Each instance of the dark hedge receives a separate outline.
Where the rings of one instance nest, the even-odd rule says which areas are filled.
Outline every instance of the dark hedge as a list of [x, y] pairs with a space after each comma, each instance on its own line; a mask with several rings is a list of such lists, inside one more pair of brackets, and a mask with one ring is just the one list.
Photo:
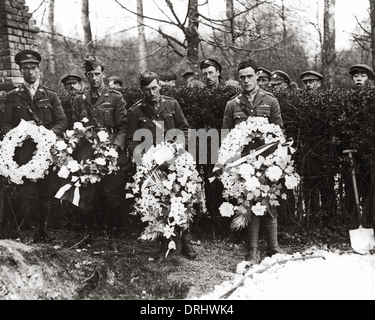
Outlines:
[[[293, 229], [300, 228], [307, 230], [312, 227], [334, 225], [338, 220], [343, 221], [357, 228], [356, 212], [350, 171], [351, 167], [348, 157], [341, 152], [349, 148], [357, 150], [355, 155], [357, 179], [360, 196], [373, 189], [373, 183], [369, 174], [370, 170], [369, 163], [375, 164], [375, 94], [373, 88], [368, 88], [361, 90], [339, 88], [331, 90], [322, 90], [315, 92], [300, 90], [294, 90], [279, 92], [273, 92], [280, 104], [285, 127], [288, 136], [293, 138], [296, 151], [294, 156], [297, 169], [302, 178], [301, 188], [293, 194], [289, 194], [288, 201], [283, 202], [280, 211], [280, 220], [283, 225]], [[190, 125], [193, 129], [206, 128], [221, 128], [223, 114], [226, 103], [238, 93], [238, 89], [230, 86], [214, 90], [164, 86], [162, 90], [162, 94], [173, 97], [179, 102]], [[142, 97], [142, 93], [139, 87], [125, 87], [122, 92], [129, 108]], [[365, 204], [366, 196], [360, 204], [364, 207], [365, 219], [365, 224], [373, 224], [373, 215], [375, 211]]]

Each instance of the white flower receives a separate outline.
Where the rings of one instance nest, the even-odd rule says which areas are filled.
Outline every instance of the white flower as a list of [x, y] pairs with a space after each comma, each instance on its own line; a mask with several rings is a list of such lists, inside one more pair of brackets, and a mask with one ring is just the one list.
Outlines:
[[224, 217], [230, 217], [234, 215], [234, 207], [231, 203], [225, 202], [223, 202], [219, 208], [220, 214]]
[[258, 179], [259, 178], [254, 177], [250, 177], [250, 178], [245, 180], [245, 186], [246, 190], [251, 191], [255, 190], [255, 189], [260, 187], [261, 184], [260, 183]]
[[99, 131], [101, 132], [97, 132], [99, 133], [97, 134], [100, 141], [103, 142], [107, 141], [107, 140], [109, 136], [108, 132], [104, 131]]
[[76, 160], [72, 160], [67, 164], [67, 168], [73, 173], [76, 172], [80, 169], [79, 164]]
[[84, 123], [88, 123], [90, 121], [85, 117], [80, 121]]
[[114, 148], [110, 148], [109, 150], [104, 152], [104, 155], [107, 157], [111, 157], [116, 158], [118, 157], [118, 153]]
[[251, 211], [257, 216], [262, 216], [264, 215], [267, 208], [265, 207], [267, 206], [262, 205], [258, 202], [259, 203], [255, 203], [257, 204], [252, 206]]
[[65, 166], [61, 167], [61, 168], [58, 173], [58, 176], [64, 179], [67, 179], [70, 173], [70, 170], [66, 167], [68, 166]]
[[243, 163], [245, 164], [241, 164], [239, 170], [239, 174], [245, 178], [246, 177], [254, 174], [255, 171], [254, 170], [253, 166], [247, 163]]
[[82, 123], [80, 122], [75, 122], [73, 125], [73, 130], [77, 130], [82, 131], [85, 129]]
[[282, 176], [283, 173], [279, 166], [269, 166], [266, 171], [266, 175], [270, 180], [275, 182], [279, 180]]
[[292, 176], [285, 176], [285, 186], [289, 189], [293, 189], [298, 186], [299, 181], [298, 177], [294, 175]]
[[66, 145], [65, 141], [61, 140], [59, 141], [57, 141], [55, 145], [57, 149], [57, 150], [61, 151], [67, 148], [67, 143]]
[[106, 159], [101, 157], [99, 158], [97, 158], [93, 161], [98, 165], [105, 166], [106, 164]]

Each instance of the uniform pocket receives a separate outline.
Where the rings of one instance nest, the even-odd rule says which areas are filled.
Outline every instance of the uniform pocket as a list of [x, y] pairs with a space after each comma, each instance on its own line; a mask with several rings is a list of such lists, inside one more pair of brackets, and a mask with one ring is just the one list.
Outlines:
[[52, 106], [49, 100], [40, 100], [38, 101], [37, 102], [38, 114], [37, 114], [41, 121], [44, 122], [52, 122], [53, 118], [52, 117]]
[[271, 107], [267, 105], [260, 105], [262, 106], [258, 106], [256, 111], [256, 115], [259, 116], [266, 117], [270, 117], [271, 111]]
[[174, 118], [175, 112], [173, 111], [171, 112], [164, 112], [161, 116], [163, 119], [164, 123], [164, 127], [167, 131], [168, 130], [172, 128], [175, 128]]
[[243, 112], [235, 112], [233, 116], [234, 124], [237, 125], [239, 123], [247, 120], [247, 117], [245, 113]]
[[102, 125], [105, 127], [114, 127], [115, 123], [114, 114], [114, 107], [110, 104], [102, 104], [104, 105], [100, 105], [97, 109], [101, 119], [102, 119]]

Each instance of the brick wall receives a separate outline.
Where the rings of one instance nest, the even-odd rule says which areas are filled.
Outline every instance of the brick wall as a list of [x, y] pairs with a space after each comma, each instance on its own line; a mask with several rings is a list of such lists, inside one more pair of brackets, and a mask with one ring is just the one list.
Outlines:
[[32, 14], [28, 12], [29, 10], [28, 6], [25, 6], [25, 0], [0, 0], [0, 90], [6, 90], [22, 82], [22, 78], [19, 71], [19, 66], [14, 61], [14, 56], [19, 50], [26, 49], [36, 49], [36, 36], [39, 31], [35, 26], [35, 22], [32, 18]]

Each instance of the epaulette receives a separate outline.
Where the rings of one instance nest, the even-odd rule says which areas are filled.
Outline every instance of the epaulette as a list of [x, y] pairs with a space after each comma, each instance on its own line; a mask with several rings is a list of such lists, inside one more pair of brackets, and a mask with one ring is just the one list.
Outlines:
[[129, 109], [132, 109], [142, 104], [143, 99], [142, 99], [138, 101], [133, 104]]
[[114, 93], [121, 95], [123, 94], [119, 91], [115, 89], [109, 89], [109, 92]]
[[44, 85], [42, 87], [47, 90], [50, 91], [56, 92], [56, 91]]
[[275, 98], [274, 94], [270, 92], [266, 91], [262, 89], [261, 88], [260, 92], [265, 95], [268, 95]]
[[237, 99], [238, 100], [241, 98], [242, 94], [243, 93], [238, 93], [236, 94], [230, 98], [230, 101], [233, 100]]

